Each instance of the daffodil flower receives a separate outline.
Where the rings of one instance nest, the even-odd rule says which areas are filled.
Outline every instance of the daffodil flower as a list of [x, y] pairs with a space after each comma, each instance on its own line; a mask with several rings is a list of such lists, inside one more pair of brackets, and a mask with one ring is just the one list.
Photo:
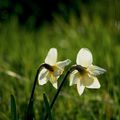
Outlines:
[[99, 67], [92, 64], [93, 61], [92, 54], [89, 49], [85, 48], [81, 48], [83, 49], [79, 49], [81, 50], [78, 52], [76, 61], [77, 65], [78, 65], [82, 68], [81, 69], [80, 71], [74, 70], [70, 75], [70, 86], [74, 84], [77, 84], [77, 89], [80, 96], [84, 91], [85, 87], [87, 88], [96, 89], [100, 88], [100, 84], [96, 76], [102, 74], [107, 70], [104, 69]]
[[38, 79], [39, 85], [43, 85], [47, 83], [47, 81], [50, 81], [52, 83], [53, 87], [55, 87], [57, 90], [57, 80], [63, 72], [64, 71], [64, 67], [68, 65], [71, 61], [68, 59], [64, 61], [61, 61], [57, 62], [57, 49], [55, 48], [51, 48], [48, 53], [45, 59], [45, 63], [51, 66], [53, 70], [51, 70], [44, 68], [41, 70], [38, 76]]

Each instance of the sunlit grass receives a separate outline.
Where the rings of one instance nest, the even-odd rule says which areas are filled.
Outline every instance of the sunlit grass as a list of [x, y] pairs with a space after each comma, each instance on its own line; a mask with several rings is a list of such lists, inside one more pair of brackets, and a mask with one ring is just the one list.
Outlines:
[[[119, 41], [120, 35], [117, 29], [111, 21], [106, 25], [103, 24], [100, 18], [96, 17], [91, 21], [87, 16], [83, 16], [81, 21], [77, 20], [73, 15], [67, 24], [62, 18], [56, 18], [52, 25], [47, 25], [42, 27], [36, 32], [26, 30], [18, 25], [16, 19], [13, 19], [6, 24], [0, 24], [0, 119], [9, 119], [10, 115], [10, 95], [12, 94], [15, 96], [17, 105], [17, 110], [19, 114], [19, 118], [22, 120], [24, 116], [30, 95], [31, 89], [36, 72], [38, 66], [43, 63], [49, 48], [54, 47], [58, 48], [58, 59], [63, 60], [67, 58], [72, 60], [71, 65], [75, 63], [76, 55], [80, 48], [85, 47], [89, 48], [92, 52], [94, 57], [94, 63], [106, 69], [107, 73], [105, 75], [98, 77], [101, 84], [101, 89], [97, 90], [92, 90], [86, 89], [83, 95], [79, 96], [76, 90], [76, 86], [69, 87], [69, 82], [67, 81], [63, 89], [54, 106], [52, 114], [55, 120], [62, 120], [60, 119], [69, 120], [104, 120], [102, 119], [108, 120], [112, 119], [116, 120], [120, 120], [120, 110], [119, 105], [120, 98], [119, 91], [120, 83], [119, 81], [120, 77], [119, 73], [120, 63], [120, 43]], [[34, 106], [37, 120], [43, 117], [43, 93], [46, 92], [50, 100], [52, 98], [56, 91], [52, 86], [52, 85], [48, 83], [44, 86], [37, 86], [36, 90], [35, 95], [36, 100]], [[20, 79], [6, 74], [7, 69], [20, 75]], [[59, 84], [61, 81], [61, 79], [64, 75], [59, 79]]]

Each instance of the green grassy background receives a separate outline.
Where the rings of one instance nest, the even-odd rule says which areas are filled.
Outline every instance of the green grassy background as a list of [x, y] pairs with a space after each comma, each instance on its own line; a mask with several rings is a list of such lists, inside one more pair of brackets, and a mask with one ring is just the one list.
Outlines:
[[[23, 120], [29, 99], [32, 86], [37, 69], [40, 64], [43, 63], [48, 51], [52, 47], [58, 48], [58, 60], [64, 60], [68, 58], [72, 60], [72, 63], [64, 70], [67, 70], [71, 65], [75, 64], [77, 52], [78, 52], [80, 48], [85, 47], [89, 48], [93, 54], [94, 64], [104, 68], [108, 71], [105, 74], [98, 77], [101, 84], [101, 88], [97, 90], [85, 89], [84, 95], [79, 96], [77, 92], [76, 86], [69, 87], [69, 81], [67, 80], [53, 108], [52, 113], [54, 119], [57, 120], [120, 120], [120, 95], [119, 91], [120, 85], [120, 76], [119, 72], [120, 68], [120, 25], [117, 21], [111, 20], [106, 23], [102, 22], [101, 18], [97, 16], [91, 19], [89, 18], [87, 14], [81, 15], [81, 22], [73, 15], [70, 16], [69, 22], [65, 22], [62, 17], [55, 17], [54, 21], [51, 25], [45, 24], [37, 31], [29, 31], [19, 25], [16, 18], [11, 19], [7, 24], [0, 24], [0, 120], [10, 120], [10, 95], [12, 94], [16, 97], [17, 109], [18, 114], [20, 120]], [[43, 100], [42, 94], [45, 92], [48, 96], [50, 101], [54, 95], [56, 91], [49, 82], [46, 85], [42, 86], [37, 85], [35, 93], [35, 102], [34, 106], [36, 118], [37, 120], [42, 119], [44, 115]], [[20, 77], [13, 77], [7, 74], [7, 70], [17, 73]], [[64, 74], [63, 74], [59, 80], [59, 84], [60, 83]]]

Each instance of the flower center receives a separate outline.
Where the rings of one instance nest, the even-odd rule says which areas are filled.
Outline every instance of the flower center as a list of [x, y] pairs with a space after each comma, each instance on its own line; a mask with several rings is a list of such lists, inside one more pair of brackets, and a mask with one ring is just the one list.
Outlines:
[[86, 74], [88, 74], [88, 72], [86, 68], [81, 66], [82, 65], [77, 65], [77, 69], [81, 77], [82, 76]]
[[50, 70], [48, 71], [52, 74], [58, 70], [58, 67], [56, 66], [52, 66], [52, 67], [53, 70], [51, 72]]
[[63, 70], [64, 69], [61, 69], [57, 66], [52, 66], [52, 69], [54, 70], [48, 72], [55, 77], [57, 77], [57, 78], [62, 74]]
[[84, 77], [88, 75], [89, 71], [88, 73], [87, 69], [81, 66], [79, 70], [78, 71], [78, 75], [81, 81], [82, 80], [83, 80]]
[[50, 71], [49, 71], [51, 75], [53, 75], [58, 71], [58, 67], [56, 66], [52, 66], [52, 69], [54, 70]]

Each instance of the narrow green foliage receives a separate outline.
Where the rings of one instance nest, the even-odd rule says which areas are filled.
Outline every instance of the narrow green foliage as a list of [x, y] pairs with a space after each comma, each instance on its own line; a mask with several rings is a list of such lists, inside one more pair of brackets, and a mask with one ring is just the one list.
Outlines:
[[33, 99], [29, 104], [29, 106], [26, 117], [26, 120], [34, 120], [34, 116], [33, 103]]
[[[105, 120], [109, 119], [120, 120], [120, 96], [119, 92], [120, 84], [120, 74], [119, 70], [120, 62], [120, 34], [119, 21], [116, 19], [112, 19], [105, 23], [101, 19], [99, 15], [94, 16], [92, 20], [91, 13], [87, 14], [86, 10], [90, 9], [84, 9], [81, 14], [81, 20], [76, 19], [76, 18], [73, 14], [67, 23], [62, 17], [55, 16], [55, 19], [51, 25], [46, 24], [41, 27], [39, 31], [28, 31], [23, 28], [16, 23], [17, 21], [13, 19], [6, 24], [0, 24], [0, 120], [8, 120], [4, 117], [11, 117], [9, 113], [9, 109], [8, 102], [11, 93], [18, 95], [16, 101], [19, 106], [17, 110], [19, 111], [19, 119], [24, 120], [28, 99], [30, 96], [31, 87], [33, 84], [33, 79], [34, 79], [37, 67], [42, 63], [43, 63], [48, 51], [52, 47], [56, 47], [58, 50], [58, 60], [63, 60], [67, 58], [71, 59], [73, 65], [76, 63], [76, 56], [80, 48], [84, 47], [90, 49], [93, 55], [93, 62], [97, 65], [106, 69], [107, 73], [98, 77], [101, 85], [101, 88], [97, 90], [92, 90], [86, 89], [84, 94], [80, 97], [78, 94], [75, 86], [69, 87], [69, 81], [67, 80], [65, 85], [56, 103], [57, 107], [53, 107], [54, 113], [54, 120], [62, 120], [60, 119], [68, 120], [92, 120], [96, 118], [100, 120]], [[43, 104], [43, 91], [49, 94], [49, 98], [52, 98], [56, 91], [49, 82], [47, 84], [41, 87], [37, 85], [35, 92], [34, 110], [34, 115], [37, 120], [42, 120], [44, 113], [44, 109], [42, 109]], [[10, 74], [9, 75], [7, 71], [16, 73], [20, 78]], [[59, 84], [64, 75], [59, 78]]]
[[16, 104], [15, 99], [13, 95], [11, 95], [11, 120], [18, 120], [17, 115], [16, 108]]
[[50, 106], [46, 95], [44, 93], [43, 95], [45, 106], [46, 111], [48, 115], [48, 119], [50, 120], [54, 120], [52, 118]]

